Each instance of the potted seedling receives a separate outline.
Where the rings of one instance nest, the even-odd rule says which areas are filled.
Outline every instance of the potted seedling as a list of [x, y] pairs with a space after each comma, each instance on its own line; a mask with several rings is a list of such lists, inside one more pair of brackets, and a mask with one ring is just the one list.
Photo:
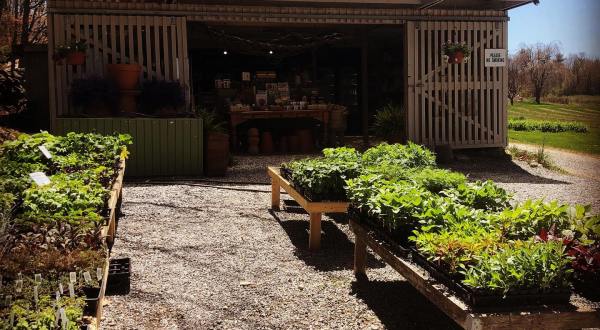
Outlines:
[[204, 164], [204, 172], [206, 176], [225, 176], [229, 162], [229, 136], [227, 133], [224, 122], [219, 120], [215, 114], [199, 108], [197, 114], [203, 120], [203, 124], [205, 141]]
[[448, 63], [455, 64], [459, 64], [463, 62], [468, 60], [472, 51], [471, 47], [465, 43], [460, 43], [448, 41], [448, 42], [443, 44], [442, 47], [443, 54], [447, 59]]
[[392, 103], [389, 103], [379, 109], [375, 115], [375, 120], [372, 129], [375, 135], [391, 143], [397, 143], [404, 142], [405, 134], [405, 112], [403, 107]]
[[180, 83], [176, 81], [164, 81], [152, 80], [143, 83], [139, 100], [139, 105], [142, 112], [150, 115], [171, 116], [177, 115], [182, 107], [185, 105], [185, 93]]

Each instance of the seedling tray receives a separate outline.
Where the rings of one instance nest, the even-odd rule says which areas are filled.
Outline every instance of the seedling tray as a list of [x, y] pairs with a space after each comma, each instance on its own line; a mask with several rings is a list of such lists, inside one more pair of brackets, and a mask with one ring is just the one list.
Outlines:
[[370, 217], [366, 215], [358, 209], [354, 207], [349, 207], [348, 214], [349, 218], [354, 219], [361, 223], [366, 229], [373, 232], [377, 235], [385, 240], [389, 248], [396, 254], [404, 258], [409, 258], [411, 250], [408, 246], [407, 241], [403, 242], [395, 238], [390, 231], [385, 229], [374, 220]]
[[131, 265], [130, 258], [124, 258], [122, 259], [116, 259], [110, 260], [108, 278], [106, 293], [108, 295], [125, 295], [130, 293], [130, 289]]
[[535, 289], [519, 290], [511, 291], [505, 296], [498, 294], [475, 290], [461, 284], [459, 276], [453, 276], [440, 266], [430, 261], [418, 251], [412, 247], [412, 261], [426, 270], [431, 276], [454, 292], [457, 296], [467, 303], [474, 309], [478, 309], [490, 307], [536, 306], [543, 305], [559, 305], [568, 304], [572, 292], [567, 288], [559, 288], [541, 292]]

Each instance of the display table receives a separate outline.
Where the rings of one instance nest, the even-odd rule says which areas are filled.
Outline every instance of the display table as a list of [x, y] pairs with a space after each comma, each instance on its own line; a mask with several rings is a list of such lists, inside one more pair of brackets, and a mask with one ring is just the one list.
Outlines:
[[593, 303], [584, 301], [581, 297], [575, 299], [571, 298], [571, 304], [567, 306], [549, 306], [523, 307], [487, 309], [475, 312], [461, 300], [450, 292], [446, 287], [432, 279], [428, 273], [406, 259], [394, 253], [384, 238], [353, 219], [349, 219], [349, 224], [352, 231], [355, 235], [354, 272], [359, 280], [366, 280], [366, 274], [367, 246], [401, 275], [420, 293], [464, 329], [553, 329], [600, 328], [600, 312]]
[[311, 118], [323, 123], [322, 127], [323, 141], [327, 141], [328, 125], [330, 118], [330, 109], [324, 109], [322, 110], [278, 110], [274, 111], [268, 110], [232, 111], [230, 113], [230, 121], [231, 141], [235, 149], [238, 145], [236, 129], [238, 125], [250, 120], [261, 119], [265, 120], [282, 119], [305, 118]]
[[271, 177], [272, 189], [272, 210], [278, 210], [280, 205], [280, 194], [282, 189], [288, 193], [310, 216], [309, 231], [309, 250], [314, 251], [319, 250], [321, 237], [321, 222], [323, 213], [346, 213], [349, 205], [349, 202], [313, 202], [308, 200], [293, 187], [286, 179], [281, 176], [279, 167], [268, 167], [267, 173]]

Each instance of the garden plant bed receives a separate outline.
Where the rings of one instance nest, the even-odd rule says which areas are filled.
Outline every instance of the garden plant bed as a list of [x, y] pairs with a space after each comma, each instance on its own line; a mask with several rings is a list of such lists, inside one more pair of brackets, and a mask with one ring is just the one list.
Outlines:
[[407, 280], [419, 292], [462, 327], [466, 329], [508, 329], [533, 327], [543, 324], [546, 329], [583, 328], [592, 328], [600, 326], [600, 310], [591, 303], [578, 299], [572, 299], [572, 304], [563, 306], [539, 306], [527, 308], [497, 307], [475, 311], [458, 297], [450, 293], [445, 285], [432, 279], [429, 274], [404, 258], [390, 251], [384, 238], [369, 230], [356, 220], [350, 219], [350, 226], [355, 236], [354, 269], [355, 274], [359, 280], [366, 278], [366, 260], [368, 247]]
[[268, 174], [271, 178], [272, 209], [278, 210], [280, 206], [280, 190], [282, 189], [288, 193], [301, 207], [309, 213], [310, 217], [309, 249], [315, 251], [320, 248], [321, 228], [322, 213], [343, 213], [347, 212], [349, 202], [313, 202], [308, 199], [299, 192], [281, 175], [280, 168], [276, 167], [268, 167]]
[[337, 202], [346, 203], [348, 202], [347, 198], [345, 194], [341, 195], [331, 195], [325, 196], [317, 195], [313, 194], [310, 190], [303, 188], [293, 184], [292, 177], [292, 173], [290, 169], [283, 167], [279, 167], [280, 175], [284, 179], [309, 202]]
[[384, 239], [389, 250], [400, 256], [404, 258], [410, 258], [411, 253], [412, 249], [404, 242], [399, 242], [385, 229], [371, 218], [363, 214], [353, 206], [350, 206], [348, 212], [348, 218], [354, 219], [362, 225], [367, 231], [376, 233], [378, 237], [382, 237]]

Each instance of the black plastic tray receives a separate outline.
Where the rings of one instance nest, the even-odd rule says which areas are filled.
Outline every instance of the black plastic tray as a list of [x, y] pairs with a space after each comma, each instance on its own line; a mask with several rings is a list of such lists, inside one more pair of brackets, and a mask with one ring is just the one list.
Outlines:
[[129, 294], [130, 290], [131, 264], [130, 258], [124, 258], [120, 259], [114, 259], [110, 260], [109, 267], [108, 277], [106, 291], [106, 295], [124, 295]]
[[449, 274], [441, 267], [431, 262], [423, 255], [413, 248], [411, 253], [413, 262], [425, 269], [431, 276], [454, 292], [460, 298], [468, 304], [473, 309], [492, 307], [527, 306], [546, 305], [561, 305], [569, 303], [571, 294], [571, 290], [564, 288], [555, 289], [544, 292], [540, 292], [534, 289], [528, 290], [517, 290], [509, 293], [505, 296], [500, 294], [478, 291], [472, 289], [465, 286], [460, 283], [460, 279]]

